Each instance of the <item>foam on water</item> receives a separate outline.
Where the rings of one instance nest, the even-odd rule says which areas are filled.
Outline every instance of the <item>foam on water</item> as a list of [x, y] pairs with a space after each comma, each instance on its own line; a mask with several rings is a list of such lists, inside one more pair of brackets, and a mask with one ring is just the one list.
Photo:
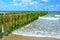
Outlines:
[[12, 32], [12, 34], [19, 35], [26, 36], [37, 37], [45, 37], [56, 38], [60, 39], [60, 36], [56, 36], [48, 35], [47, 33], [47, 35], [35, 34], [26, 33], [22, 33]]
[[[60, 30], [59, 32], [60, 28], [59, 24], [60, 26], [59, 22], [60, 24], [59, 20], [54, 20], [56, 21], [52, 20], [48, 20], [44, 19], [45, 20], [41, 19], [39, 19], [35, 21], [34, 22], [29, 24], [25, 26], [20, 29], [17, 30], [11, 33], [13, 34], [25, 36], [29, 36], [38, 37], [47, 37], [56, 38], [60, 39]], [[38, 23], [38, 24], [37, 25], [37, 23]]]
[[60, 15], [55, 15], [56, 17], [60, 17]]
[[[41, 19], [37, 20], [32, 23], [31, 23], [21, 28], [21, 29], [16, 30], [14, 32], [12, 32], [12, 34], [16, 34], [16, 35], [22, 35], [22, 36], [31, 36], [32, 37], [33, 36], [33, 37], [50, 37], [50, 38], [57, 38], [57, 39], [60, 39], [60, 32], [59, 31], [56, 32], [56, 31], [53, 31], [54, 29], [52, 31], [47, 31], [51, 29], [48, 29], [45, 31], [46, 28], [44, 28], [44, 30], [42, 29], [44, 27], [42, 26], [41, 30], [40, 29], [39, 30], [37, 30], [39, 26], [36, 26], [36, 24]], [[35, 27], [32, 27], [34, 25], [34, 26], [36, 26], [36, 28]], [[41, 25], [38, 23], [38, 25]], [[34, 22], [35, 24], [33, 24]], [[35, 22], [36, 22], [36, 23]], [[46, 23], [45, 23], [46, 24]], [[33, 25], [32, 24], [33, 24]], [[43, 24], [44, 25], [44, 24]], [[31, 28], [32, 27], [32, 28]]]
[[43, 19], [54, 20], [59, 20], [60, 18], [48, 17], [39, 17], [39, 19]]
[[[20, 35], [24, 36], [28, 36], [39, 37], [47, 37], [60, 39], [60, 17], [55, 17], [55, 14], [54, 16], [55, 13], [51, 13], [43, 17], [37, 17], [39, 18], [35, 21], [25, 26], [20, 29], [13, 31], [12, 34]], [[57, 14], [58, 13], [56, 13], [56, 14]]]

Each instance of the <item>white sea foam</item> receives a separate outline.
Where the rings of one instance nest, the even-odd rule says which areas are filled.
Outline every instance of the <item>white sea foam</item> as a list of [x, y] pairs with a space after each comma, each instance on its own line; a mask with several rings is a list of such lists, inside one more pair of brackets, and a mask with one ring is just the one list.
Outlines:
[[55, 17], [60, 17], [60, 15], [55, 15]]
[[48, 17], [39, 17], [39, 19], [43, 19], [54, 20], [59, 20], [60, 18]]
[[[59, 20], [60, 18], [50, 17], [39, 17], [39, 19], [38, 20], [33, 22], [33, 23], [27, 25], [16, 31], [12, 32], [12, 34], [20, 35], [25, 36], [38, 37], [47, 37], [60, 39], [60, 30], [59, 32], [60, 28], [60, 21]], [[41, 19], [41, 20], [40, 21], [40, 19]], [[45, 20], [46, 19], [48, 20]], [[38, 24], [39, 24], [39, 25], [38, 26]]]
[[15, 31], [16, 32], [12, 32], [12, 34], [19, 35], [25, 36], [36, 37], [46, 37], [55, 38], [60, 39], [60, 36], [56, 35], [58, 36], [47, 35], [49, 34], [45, 35], [38, 34], [26, 33], [19, 32], [21, 33], [19, 33]]

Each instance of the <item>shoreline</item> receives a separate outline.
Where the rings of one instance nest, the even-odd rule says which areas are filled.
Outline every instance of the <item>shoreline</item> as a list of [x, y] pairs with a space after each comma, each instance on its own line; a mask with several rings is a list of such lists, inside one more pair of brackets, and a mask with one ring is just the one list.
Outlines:
[[43, 37], [34, 37], [24, 36], [11, 34], [12, 35], [6, 36], [5, 35], [4, 40], [60, 40], [60, 39], [55, 38]]
[[56, 36], [48, 35], [41, 35], [37, 34], [39, 35], [27, 34], [22, 34], [24, 33], [20, 34], [12, 34], [15, 35], [21, 36], [32, 37], [39, 37], [46, 38], [44, 37], [53, 38], [60, 39], [60, 37]]

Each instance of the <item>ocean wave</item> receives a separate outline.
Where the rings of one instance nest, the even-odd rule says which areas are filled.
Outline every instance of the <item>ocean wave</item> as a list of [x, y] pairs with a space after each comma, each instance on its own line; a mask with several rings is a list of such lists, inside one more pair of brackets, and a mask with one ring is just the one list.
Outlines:
[[[30, 36], [30, 37], [50, 37], [50, 38], [57, 38], [57, 39], [60, 39], [60, 35], [54, 35], [55, 33], [52, 33], [52, 35], [51, 34], [48, 34], [48, 32], [44, 32], [45, 34], [43, 34], [43, 32], [42, 33], [41, 32], [38, 32], [36, 31], [36, 32], [26, 32], [25, 33], [21, 31], [21, 32], [18, 33], [18, 32], [15, 31], [15, 32], [12, 32], [12, 34], [15, 34], [15, 35], [21, 35], [21, 36]], [[47, 33], [47, 34], [46, 34]]]

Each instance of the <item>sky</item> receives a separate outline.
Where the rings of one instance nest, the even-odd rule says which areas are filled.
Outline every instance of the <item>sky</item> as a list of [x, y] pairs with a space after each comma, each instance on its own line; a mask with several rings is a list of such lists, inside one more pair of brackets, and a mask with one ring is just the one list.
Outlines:
[[0, 11], [42, 11], [46, 10], [51, 11], [60, 11], [60, 0], [0, 0]]

